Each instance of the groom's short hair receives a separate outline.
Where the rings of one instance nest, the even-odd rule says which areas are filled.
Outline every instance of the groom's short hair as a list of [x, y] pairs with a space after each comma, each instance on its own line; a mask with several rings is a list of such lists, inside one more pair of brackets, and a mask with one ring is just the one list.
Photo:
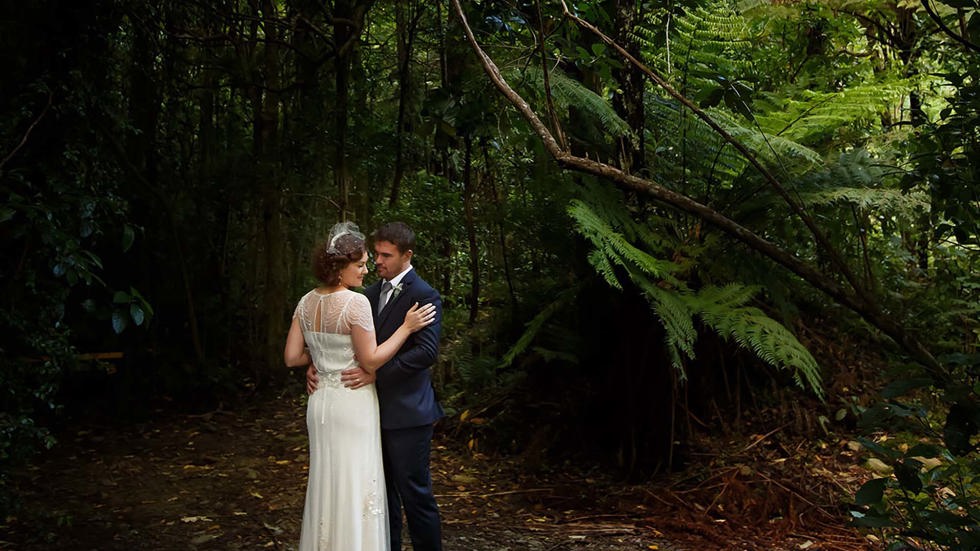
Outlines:
[[399, 252], [403, 254], [409, 250], [414, 250], [416, 244], [415, 233], [408, 225], [402, 222], [389, 222], [379, 227], [373, 232], [372, 237], [374, 243], [385, 241], [392, 243], [398, 248]]

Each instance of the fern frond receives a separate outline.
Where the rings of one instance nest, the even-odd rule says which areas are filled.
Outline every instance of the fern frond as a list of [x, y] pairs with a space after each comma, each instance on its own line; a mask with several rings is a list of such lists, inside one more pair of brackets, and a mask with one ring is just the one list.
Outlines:
[[607, 284], [620, 291], [624, 290], [615, 273], [615, 269], [607, 256], [602, 251], [595, 249], [589, 253], [588, 259], [590, 263], [603, 278]]
[[706, 287], [692, 299], [692, 305], [703, 322], [724, 338], [733, 340], [740, 346], [751, 351], [762, 360], [779, 369], [790, 370], [799, 387], [810, 388], [818, 397], [823, 397], [822, 382], [819, 365], [810, 353], [785, 326], [771, 318], [758, 308], [741, 306], [751, 296], [750, 289], [736, 283], [723, 287]]
[[672, 279], [672, 273], [678, 268], [675, 264], [667, 260], [659, 259], [633, 245], [620, 233], [613, 230], [605, 220], [601, 218], [581, 200], [573, 200], [568, 208], [568, 212], [576, 222], [576, 230], [591, 241], [598, 251], [607, 257], [609, 263], [627, 268], [631, 266], [638, 268], [646, 275], [659, 279]]
[[674, 20], [671, 40], [675, 49], [672, 55], [672, 63], [686, 78], [688, 87], [697, 90], [714, 86], [713, 76], [724, 75], [731, 79], [737, 79], [753, 73], [751, 57], [754, 45], [745, 20], [723, 2], [716, 2], [690, 9]]
[[[604, 199], [600, 194], [597, 198], [598, 212], [580, 200], [573, 200], [567, 208], [577, 230], [592, 243], [594, 249], [589, 256], [589, 260], [606, 282], [616, 289], [623, 290], [623, 274], [643, 293], [665, 330], [665, 344], [672, 366], [685, 378], [684, 361], [695, 357], [695, 345], [698, 334], [693, 318], [699, 317], [707, 327], [751, 352], [767, 363], [781, 369], [790, 370], [798, 385], [809, 388], [822, 397], [819, 367], [812, 356], [787, 328], [757, 308], [745, 306], [759, 289], [735, 283], [723, 286], [709, 286], [696, 293], [689, 290], [686, 284], [672, 276], [679, 270], [679, 264], [659, 259], [633, 244], [634, 240], [656, 252], [663, 253], [659, 239], [648, 225], [631, 219], [626, 209], [620, 204], [618, 209], [604, 203]], [[526, 334], [535, 333], [540, 324], [532, 321]], [[529, 341], [522, 337], [515, 349]]]
[[717, 180], [728, 181], [734, 180], [747, 166], [745, 159], [732, 148], [712, 129], [706, 124], [692, 115], [684, 113], [680, 105], [676, 101], [654, 96], [650, 94], [645, 103], [646, 111], [651, 120], [647, 127], [652, 129], [646, 141], [650, 157], [663, 159], [662, 163], [654, 166], [662, 171], [654, 178], [669, 182], [672, 178], [672, 172], [683, 168], [697, 178], [706, 179], [710, 177]]
[[565, 290], [558, 294], [557, 298], [535, 316], [526, 326], [527, 328], [517, 341], [503, 357], [497, 368], [502, 369], [510, 366], [517, 357], [524, 352], [533, 341], [549, 319], [566, 304], [572, 300], [577, 294], [579, 290], [577, 286]]
[[693, 313], [688, 304], [679, 293], [662, 289], [643, 277], [634, 275], [633, 280], [647, 296], [654, 312], [661, 321], [666, 333], [665, 339], [671, 356], [673, 367], [679, 372], [681, 379], [686, 378], [681, 355], [691, 359], [695, 357], [694, 346], [697, 336], [697, 332], [694, 324]]
[[749, 128], [744, 126], [728, 113], [720, 110], [711, 110], [710, 115], [717, 122], [734, 138], [744, 145], [761, 160], [770, 165], [780, 165], [782, 169], [795, 173], [823, 164], [823, 159], [818, 152], [788, 137], [765, 132], [763, 128], [755, 127]]
[[928, 211], [930, 207], [927, 196], [923, 193], [906, 194], [899, 190], [889, 189], [845, 188], [841, 187], [812, 193], [800, 194], [806, 203], [813, 205], [839, 203], [852, 204], [862, 209], [891, 212], [901, 212], [903, 217], [908, 218], [916, 211]]
[[867, 211], [876, 212], [912, 220], [923, 212], [928, 212], [930, 208], [928, 197], [922, 192], [904, 193], [897, 189], [886, 187], [886, 183], [889, 177], [885, 169], [864, 149], [841, 154], [835, 163], [827, 165], [824, 169], [810, 173], [801, 179], [797, 187], [801, 199], [808, 204], [815, 205], [850, 204]]
[[776, 98], [770, 95], [757, 103], [755, 115], [757, 122], [767, 133], [777, 135], [802, 143], [812, 143], [843, 126], [876, 122], [880, 113], [886, 110], [910, 91], [913, 84], [910, 80], [884, 83], [874, 83], [852, 86], [836, 92], [819, 92], [804, 90], [795, 98]]
[[748, 286], [735, 283], [730, 283], [723, 286], [709, 286], [702, 289], [698, 294], [698, 304], [709, 304], [716, 308], [732, 309], [742, 306], [751, 300], [760, 289], [754, 286]]
[[[628, 123], [622, 119], [608, 101], [589, 89], [580, 82], [569, 77], [560, 70], [556, 69], [549, 72], [549, 79], [552, 97], [557, 107], [566, 113], [570, 107], [574, 107], [585, 115], [593, 118], [610, 135], [615, 138], [626, 137], [631, 137], [633, 133]], [[525, 84], [533, 86], [539, 95], [544, 96], [544, 74], [541, 68], [537, 66], [528, 66], [517, 75], [517, 69], [512, 69], [508, 77], [515, 81], [523, 80]]]
[[[647, 141], [662, 157], [664, 151], [687, 152], [682, 163], [693, 177], [730, 182], [740, 177], [749, 165], [746, 158], [703, 121], [691, 115], [681, 117], [679, 107], [671, 100], [656, 98], [647, 102], [647, 111], [658, 130], [657, 139], [651, 139]], [[787, 138], [763, 133], [757, 128], [743, 126], [736, 118], [720, 109], [708, 110], [709, 116], [763, 163], [770, 166], [779, 166], [781, 174], [797, 175], [822, 165], [823, 160], [818, 152]]]
[[641, 24], [635, 25], [628, 31], [628, 39], [633, 41], [645, 50], [656, 50], [662, 47], [666, 39], [666, 33], [656, 28], [661, 25], [668, 14], [667, 10], [661, 8], [652, 10], [644, 14], [643, 20]]
[[791, 3], [785, 2], [775, 2], [772, 0], [738, 0], [736, 3], [736, 9], [738, 13], [745, 15], [751, 15], [755, 13], [762, 13], [769, 18], [798, 19], [800, 10], [795, 8]]

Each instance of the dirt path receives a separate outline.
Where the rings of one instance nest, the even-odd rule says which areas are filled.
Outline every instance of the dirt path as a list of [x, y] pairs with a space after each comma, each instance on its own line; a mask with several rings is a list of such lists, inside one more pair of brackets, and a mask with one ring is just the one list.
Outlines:
[[[272, 400], [241, 411], [163, 418], [151, 423], [121, 427], [95, 427], [60, 436], [60, 443], [38, 463], [13, 476], [26, 507], [18, 517], [7, 519], [0, 534], [0, 550], [72, 550], [295, 549], [303, 507], [307, 461], [304, 409], [301, 398]], [[649, 506], [650, 499], [636, 499], [635, 494], [649, 494], [649, 490], [626, 487], [580, 473], [528, 476], [514, 463], [475, 458], [437, 440], [433, 456], [433, 474], [444, 523], [445, 551], [543, 551], [576, 550], [600, 551], [742, 549], [860, 549], [860, 540], [813, 539], [805, 536], [776, 543], [764, 533], [740, 535], [709, 520], [693, 522]]]

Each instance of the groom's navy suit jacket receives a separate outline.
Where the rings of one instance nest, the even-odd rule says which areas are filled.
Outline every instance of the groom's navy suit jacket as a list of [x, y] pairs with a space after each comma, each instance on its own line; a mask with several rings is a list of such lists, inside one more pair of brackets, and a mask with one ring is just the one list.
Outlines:
[[443, 410], [436, 399], [432, 384], [431, 368], [438, 354], [441, 329], [442, 307], [440, 295], [429, 284], [419, 277], [414, 268], [405, 275], [400, 283], [401, 291], [391, 296], [386, 306], [378, 313], [378, 302], [381, 284], [380, 280], [365, 289], [365, 296], [369, 299], [374, 317], [377, 343], [385, 342], [403, 322], [407, 311], [416, 301], [420, 306], [431, 303], [437, 307], [435, 321], [425, 328], [412, 334], [392, 359], [377, 371], [376, 387], [379, 401], [382, 429], [398, 429], [430, 425], [443, 416]]

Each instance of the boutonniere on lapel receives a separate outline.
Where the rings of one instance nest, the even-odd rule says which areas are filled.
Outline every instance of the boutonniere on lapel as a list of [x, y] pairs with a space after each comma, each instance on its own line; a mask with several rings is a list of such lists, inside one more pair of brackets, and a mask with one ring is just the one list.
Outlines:
[[400, 282], [399, 284], [394, 286], [392, 289], [388, 302], [392, 301], [400, 294], [403, 289], [403, 283]]

